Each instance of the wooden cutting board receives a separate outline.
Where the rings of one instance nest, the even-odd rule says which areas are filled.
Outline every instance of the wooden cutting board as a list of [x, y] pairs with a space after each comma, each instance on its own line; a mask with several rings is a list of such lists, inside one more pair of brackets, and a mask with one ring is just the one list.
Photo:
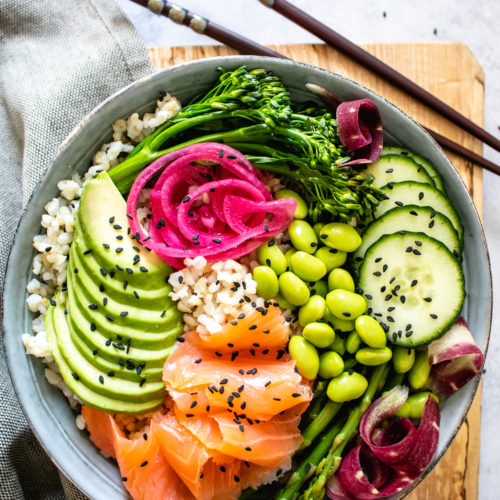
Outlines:
[[[476, 59], [466, 45], [455, 43], [429, 43], [417, 44], [400, 43], [396, 44], [373, 44], [363, 45], [366, 49], [422, 86], [477, 123], [483, 125], [484, 87], [484, 74]], [[450, 448], [432, 472], [407, 498], [412, 500], [457, 499], [477, 500], [478, 494], [481, 402], [480, 389], [465, 422]], [[300, 45], [270, 46], [275, 50], [292, 59], [322, 67], [346, 76], [363, 84], [389, 99], [424, 125], [477, 152], [482, 153], [481, 143], [436, 114], [331, 48], [324, 45]], [[153, 48], [150, 53], [156, 68], [161, 69], [183, 62], [197, 59], [238, 53], [229, 48], [218, 46]], [[470, 191], [479, 213], [482, 214], [482, 170], [451, 154], [449, 158], [459, 171]]]

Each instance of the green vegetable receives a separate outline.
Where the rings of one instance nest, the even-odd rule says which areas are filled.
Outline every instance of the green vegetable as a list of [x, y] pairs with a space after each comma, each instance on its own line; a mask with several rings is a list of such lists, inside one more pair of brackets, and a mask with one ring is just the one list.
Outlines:
[[315, 252], [318, 245], [318, 239], [313, 229], [309, 223], [302, 220], [294, 220], [288, 227], [289, 236], [293, 246], [298, 250], [311, 254]]
[[330, 346], [329, 349], [338, 353], [342, 356], [345, 354], [346, 350], [346, 343], [344, 339], [339, 335], [335, 335], [335, 338], [333, 342]]
[[355, 327], [355, 321], [351, 320], [342, 319], [338, 318], [332, 314], [327, 305], [324, 316], [324, 320], [331, 324], [335, 331], [337, 331], [345, 333], [353, 331]]
[[311, 295], [319, 295], [325, 298], [327, 293], [328, 293], [328, 287], [326, 281], [322, 280], [317, 281], [308, 283], [308, 285]]
[[394, 350], [392, 359], [395, 372], [399, 374], [404, 374], [411, 370], [415, 362], [415, 349], [409, 349], [404, 347], [396, 346]]
[[326, 302], [329, 309], [334, 316], [341, 319], [349, 319], [354, 320], [366, 311], [366, 301], [363, 296], [346, 290], [336, 289], [328, 293], [326, 297]]
[[427, 348], [425, 350], [418, 352], [413, 366], [408, 374], [408, 380], [410, 385], [413, 389], [417, 390], [421, 389], [425, 387], [428, 381], [431, 369], [428, 359]]
[[275, 272], [271, 267], [265, 266], [258, 266], [253, 269], [253, 277], [256, 282], [257, 286], [256, 290], [258, 295], [263, 298], [267, 300], [271, 299], [277, 296], [279, 289], [279, 285], [278, 278]]
[[295, 335], [291, 337], [288, 348], [291, 358], [295, 360], [297, 369], [301, 375], [308, 379], [313, 379], [317, 376], [319, 368], [319, 357], [316, 348], [302, 336]]
[[280, 308], [285, 310], [289, 309], [293, 310], [296, 306], [287, 300], [280, 294], [278, 294], [275, 298], [275, 299], [278, 304]]
[[330, 291], [338, 289], [346, 290], [350, 292], [354, 292], [355, 288], [354, 280], [353, 279], [349, 272], [344, 269], [340, 268], [333, 268], [328, 276], [328, 287]]
[[331, 378], [339, 376], [343, 372], [344, 368], [344, 362], [341, 356], [337, 352], [333, 351], [329, 351], [321, 354], [320, 357], [319, 376], [323, 378]]
[[389, 347], [375, 348], [369, 347], [358, 349], [355, 355], [356, 360], [360, 363], [364, 365], [371, 366], [377, 366], [388, 362], [392, 357], [392, 352]]
[[332, 379], [328, 385], [327, 394], [330, 399], [331, 400], [338, 403], [351, 401], [362, 396], [368, 385], [367, 379], [359, 373], [350, 371], [352, 372], [344, 372], [340, 375]]
[[257, 251], [257, 255], [259, 262], [262, 266], [268, 266], [272, 268], [278, 276], [286, 271], [287, 267], [287, 260], [284, 253], [280, 249], [276, 244], [274, 240], [269, 240], [268, 242], [264, 243], [258, 247]]
[[[299, 324], [303, 327], [309, 324], [317, 321], [323, 318], [325, 312], [326, 306], [325, 299], [319, 295], [314, 295], [310, 297], [307, 303], [300, 307], [298, 315]], [[331, 329], [328, 325], [324, 325], [327, 326]]]
[[313, 225], [313, 229], [316, 235], [319, 237], [319, 236], [321, 229], [325, 224], [322, 222], [318, 222]]
[[362, 315], [355, 319], [355, 326], [356, 330], [363, 341], [366, 344], [370, 347], [377, 348], [382, 348], [386, 346], [387, 340], [386, 335], [381, 325], [372, 317], [367, 315]]
[[335, 268], [342, 266], [346, 261], [347, 257], [347, 253], [334, 249], [325, 246], [321, 246], [315, 253], [314, 256], [322, 260], [326, 267], [328, 272]]
[[360, 347], [362, 343], [362, 341], [358, 333], [354, 330], [354, 331], [350, 332], [346, 340], [345, 345], [346, 349], [350, 354], [354, 354]]
[[[324, 323], [314, 322], [309, 322], [304, 328], [302, 333], [305, 338], [315, 346], [319, 348], [325, 348], [330, 346], [333, 342], [335, 338], [335, 332], [328, 324]], [[339, 357], [337, 353], [333, 353], [335, 354]]]
[[279, 282], [280, 292], [284, 299], [295, 306], [301, 306], [307, 303], [310, 297], [309, 289], [304, 281], [291, 272], [286, 271], [279, 278]]
[[309, 281], [318, 281], [327, 273], [325, 264], [319, 259], [303, 251], [297, 251], [290, 257], [291, 269], [295, 274], [304, 280]]
[[299, 185], [309, 208], [310, 215], [317, 221], [324, 213], [348, 222], [354, 217], [359, 220], [370, 214], [383, 198], [380, 190], [373, 187], [373, 177], [364, 175], [355, 168], [341, 165], [349, 156], [341, 143], [335, 119], [323, 109], [313, 108], [293, 109], [288, 91], [277, 76], [270, 75], [263, 69], [247, 70], [244, 66], [233, 71], [221, 73], [218, 81], [213, 88], [187, 105], [175, 116], [143, 140], [122, 163], [112, 169], [110, 175], [121, 192], [127, 193], [139, 173], [150, 163], [167, 153], [191, 144], [206, 142], [223, 142], [243, 152], [256, 167], [289, 179]]
[[297, 207], [294, 216], [295, 219], [303, 219], [307, 216], [308, 212], [308, 208], [307, 204], [303, 198], [299, 194], [294, 191], [287, 189], [281, 189], [274, 194], [274, 199], [292, 198], [297, 201]]
[[327, 224], [322, 228], [320, 236], [322, 243], [332, 248], [346, 252], [354, 252], [361, 245], [362, 241], [360, 236], [354, 228], [349, 224], [338, 222], [334, 222]]

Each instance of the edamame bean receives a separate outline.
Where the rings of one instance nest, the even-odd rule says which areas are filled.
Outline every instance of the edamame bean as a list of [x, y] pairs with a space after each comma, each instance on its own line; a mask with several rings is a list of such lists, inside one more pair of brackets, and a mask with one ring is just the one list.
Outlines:
[[327, 395], [332, 401], [340, 403], [356, 399], [362, 396], [367, 389], [368, 383], [367, 379], [362, 375], [356, 372], [344, 372], [336, 378], [331, 379], [327, 389]]
[[316, 281], [321, 279], [327, 273], [325, 264], [319, 259], [310, 254], [303, 251], [297, 251], [290, 257], [291, 269], [297, 276], [306, 281]]
[[325, 224], [321, 222], [318, 222], [313, 225], [313, 229], [316, 235], [319, 237], [320, 233], [320, 232], [322, 228]]
[[415, 362], [415, 350], [399, 346], [396, 346], [393, 353], [393, 359], [392, 359], [395, 372], [401, 374], [406, 373], [411, 370]]
[[262, 245], [257, 249], [257, 256], [260, 264], [268, 266], [272, 268], [278, 276], [285, 272], [287, 268], [287, 260], [284, 254], [276, 244], [274, 240], [270, 240]]
[[306, 303], [300, 307], [298, 315], [299, 323], [302, 327], [306, 326], [307, 324], [315, 322], [323, 318], [326, 308], [326, 303], [324, 298], [318, 295], [312, 295]]
[[319, 376], [326, 379], [339, 376], [343, 372], [344, 368], [344, 363], [342, 358], [337, 352], [331, 351], [321, 353], [319, 361], [320, 361], [319, 368]]
[[326, 281], [322, 280], [318, 280], [320, 281], [310, 282], [308, 285], [311, 295], [319, 295], [325, 298], [327, 293], [328, 293], [328, 287]]
[[427, 348], [425, 350], [417, 353], [414, 364], [408, 374], [408, 380], [410, 385], [413, 389], [417, 390], [421, 389], [425, 387], [428, 381], [431, 369], [428, 359]]
[[339, 331], [344, 333], [351, 332], [355, 327], [355, 322], [352, 320], [341, 319], [334, 316], [330, 311], [327, 306], [325, 311], [324, 320], [331, 324], [335, 331]]
[[341, 289], [349, 291], [354, 292], [355, 288], [354, 281], [352, 277], [349, 272], [344, 269], [340, 268], [334, 268], [330, 273], [328, 277], [328, 287], [330, 291], [337, 289]]
[[392, 357], [392, 350], [388, 347], [378, 348], [366, 347], [358, 350], [355, 355], [357, 361], [363, 365], [372, 366], [377, 366], [388, 362]]
[[346, 290], [336, 289], [329, 292], [326, 297], [326, 302], [329, 309], [333, 315], [341, 319], [349, 319], [354, 320], [366, 311], [366, 302], [363, 296]]
[[353, 252], [361, 245], [362, 241], [360, 236], [355, 229], [355, 228], [348, 224], [338, 222], [334, 222], [325, 225], [321, 230], [320, 239], [327, 246], [346, 252]]
[[330, 346], [333, 342], [335, 338], [335, 332], [327, 323], [312, 322], [307, 324], [304, 328], [302, 333], [305, 338], [314, 345], [319, 348], [325, 348]]
[[425, 391], [427, 392], [420, 392], [409, 396], [407, 400], [404, 404], [395, 414], [396, 416], [409, 418], [416, 419], [421, 419], [425, 405], [429, 397], [433, 397], [439, 405], [439, 398], [435, 394]]
[[362, 343], [362, 341], [360, 337], [356, 331], [355, 330], [351, 332], [350, 332], [347, 338], [345, 343], [346, 349], [350, 354], [354, 354], [360, 347]]
[[290, 355], [295, 361], [297, 369], [301, 375], [308, 379], [313, 379], [317, 376], [319, 369], [319, 357], [316, 348], [308, 341], [304, 337], [296, 335], [291, 337], [288, 347]]
[[345, 340], [341, 336], [336, 334], [333, 343], [329, 346], [330, 350], [334, 351], [340, 354], [340, 356], [342, 356], [346, 353]]
[[355, 327], [362, 340], [370, 347], [375, 348], [382, 348], [386, 346], [387, 340], [386, 335], [381, 325], [373, 318], [367, 315], [362, 315], [355, 319]]
[[289, 234], [292, 244], [296, 249], [312, 254], [316, 251], [318, 244], [318, 239], [312, 227], [306, 221], [300, 220], [294, 220], [288, 227]]
[[296, 249], [292, 247], [285, 253], [285, 256], [287, 260], [287, 265], [288, 269], [286, 270], [291, 270], [291, 256], [297, 251]]
[[278, 294], [279, 290], [279, 285], [278, 278], [276, 274], [273, 269], [267, 266], [258, 266], [253, 269], [253, 278], [257, 284], [256, 290], [258, 295], [266, 300], [274, 298]]
[[281, 294], [278, 294], [274, 299], [278, 304], [280, 308], [285, 310], [289, 309], [293, 310], [297, 307], [285, 299], [284, 298]]
[[274, 199], [292, 198], [297, 201], [297, 207], [294, 214], [294, 219], [303, 219], [307, 216], [308, 208], [307, 204], [303, 198], [299, 194], [294, 191], [287, 189], [281, 189], [274, 194]]
[[301, 306], [307, 303], [310, 297], [310, 293], [306, 283], [297, 276], [291, 272], [285, 272], [279, 276], [279, 284], [280, 292], [284, 299], [295, 306]]
[[335, 268], [342, 266], [346, 261], [347, 257], [347, 253], [342, 251], [324, 246], [322, 246], [315, 252], [314, 256], [322, 260], [326, 267], [328, 272]]

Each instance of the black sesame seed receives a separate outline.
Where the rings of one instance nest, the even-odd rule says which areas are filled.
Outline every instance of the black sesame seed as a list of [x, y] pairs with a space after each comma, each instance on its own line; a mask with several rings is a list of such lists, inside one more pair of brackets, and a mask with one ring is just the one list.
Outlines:
[[395, 201], [395, 204], [398, 206], [403, 206], [403, 202], [399, 201]]
[[99, 382], [102, 384], [104, 384], [104, 378], [101, 374], [99, 377]]
[[176, 338], [177, 341], [181, 343], [183, 343], [185, 341], [184, 337], [180, 336]]
[[373, 275], [377, 277], [380, 277], [382, 273], [379, 271], [375, 271], [377, 272], [373, 272]]
[[239, 425], [239, 428], [241, 432], [244, 432], [244, 426], [243, 425]]
[[435, 221], [433, 220], [431, 220], [431, 221], [428, 225], [429, 228], [433, 228], [434, 226]]
[[103, 243], [103, 247], [106, 249], [109, 249], [110, 247], [110, 245], [106, 243]]
[[97, 310], [98, 308], [97, 304], [93, 303], [92, 303], [88, 305], [89, 309], [93, 310]]
[[213, 238], [212, 241], [217, 244], [221, 244], [221, 239], [217, 238]]
[[351, 317], [351, 313], [347, 312], [342, 312], [342, 315], [346, 317]]
[[79, 376], [76, 372], [72, 372], [71, 374], [74, 379], [78, 381], [80, 377]]
[[433, 319], [437, 319], [438, 317], [438, 315], [436, 314], [430, 314], [430, 317]]
[[257, 326], [256, 324], [252, 324], [249, 328], [249, 330], [254, 330], [258, 327]]

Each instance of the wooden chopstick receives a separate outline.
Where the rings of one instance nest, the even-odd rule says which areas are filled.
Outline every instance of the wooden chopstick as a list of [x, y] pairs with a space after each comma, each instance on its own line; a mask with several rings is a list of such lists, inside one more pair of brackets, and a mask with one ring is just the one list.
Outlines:
[[355, 44], [302, 10], [285, 0], [258, 0], [263, 4], [279, 13], [321, 39], [334, 48], [385, 79], [411, 96], [475, 137], [500, 152], [500, 140], [444, 102], [367, 51]]
[[[182, 24], [189, 27], [198, 33], [203, 34], [235, 49], [244, 54], [267, 56], [284, 59], [289, 59], [281, 54], [265, 47], [223, 27], [214, 23], [203, 17], [191, 13], [182, 7], [173, 4], [165, 0], [130, 0], [140, 5], [148, 8], [156, 14], [163, 15], [177, 23]], [[436, 132], [426, 128], [427, 132], [443, 147], [472, 163], [482, 167], [496, 174], [500, 175], [500, 166], [484, 158], [480, 155], [441, 135]], [[267, 4], [271, 2], [263, 2]]]
[[232, 47], [243, 54], [285, 58], [282, 55], [251, 40], [229, 30], [199, 15], [195, 14], [180, 6], [164, 0], [130, 0], [138, 4], [148, 8], [156, 14], [162, 15], [179, 24], [185, 25], [197, 33], [206, 35], [213, 39], [218, 41], [223, 44]]

